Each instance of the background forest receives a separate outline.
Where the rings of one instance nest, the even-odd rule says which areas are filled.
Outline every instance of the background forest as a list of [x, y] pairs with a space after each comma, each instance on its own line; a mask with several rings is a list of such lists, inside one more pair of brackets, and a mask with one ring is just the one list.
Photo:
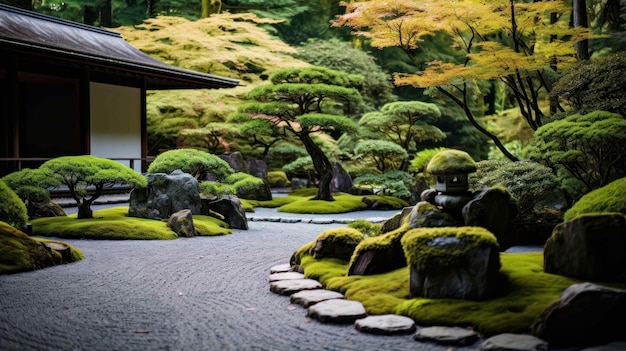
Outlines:
[[[187, 69], [239, 79], [241, 86], [227, 90], [152, 91], [148, 96], [149, 155], [155, 156], [169, 149], [189, 147], [217, 154], [239, 151], [247, 158], [264, 159], [271, 169], [303, 174], [314, 170], [322, 180], [330, 162], [339, 161], [359, 183], [380, 186], [401, 197], [407, 197], [408, 187], [398, 186], [398, 182], [411, 183], [412, 174], [423, 170], [424, 159], [440, 148], [454, 148], [466, 151], [476, 160], [531, 160], [548, 165], [574, 198], [626, 175], [624, 142], [626, 67], [626, 0], [589, 0], [529, 1], [495, 0], [419, 1], [397, 0], [392, 3], [375, 0], [353, 3], [294, 0], [63, 0], [2, 0], [3, 3], [116, 31], [135, 47], [164, 62]], [[314, 95], [305, 105], [297, 102]]]

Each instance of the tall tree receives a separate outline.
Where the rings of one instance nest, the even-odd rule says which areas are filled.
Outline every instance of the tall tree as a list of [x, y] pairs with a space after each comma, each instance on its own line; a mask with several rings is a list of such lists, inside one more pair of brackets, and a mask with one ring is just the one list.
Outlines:
[[362, 76], [349, 74], [318, 67], [284, 69], [274, 72], [270, 77], [271, 84], [259, 86], [249, 92], [248, 97], [258, 102], [241, 107], [238, 112], [250, 115], [248, 123], [253, 123], [255, 118], [262, 118], [272, 122], [276, 128], [282, 128], [298, 138], [304, 146], [312, 161], [316, 172], [320, 178], [318, 192], [314, 199], [332, 201], [333, 199], [330, 189], [330, 184], [333, 176], [332, 165], [329, 159], [320, 146], [314, 140], [313, 136], [322, 133], [342, 131], [347, 132], [356, 132], [356, 124], [343, 114], [362, 102], [361, 96], [354, 87], [362, 84]]
[[[493, 0], [488, 2], [477, 0], [459, 0], [455, 1], [433, 0], [426, 1], [398, 0], [392, 3], [382, 0], [371, 0], [362, 2], [341, 3], [346, 7], [346, 13], [334, 21], [334, 26], [347, 26], [357, 29], [356, 34], [371, 38], [373, 47], [399, 47], [413, 62], [419, 71], [413, 74], [395, 74], [396, 85], [408, 85], [418, 87], [432, 87], [459, 105], [472, 125], [489, 138], [510, 160], [518, 160], [504, 146], [499, 139], [478, 121], [472, 109], [472, 98], [480, 92], [477, 81], [500, 79], [509, 88], [529, 126], [535, 129], [542, 125], [543, 112], [539, 103], [549, 88], [545, 73], [553, 65], [571, 61], [574, 53], [573, 44], [587, 37], [588, 30], [581, 27], [571, 28], [565, 14], [572, 10], [562, 1], [543, 1], [530, 3], [511, 0]], [[465, 59], [462, 63], [445, 59], [429, 62], [419, 62], [414, 53], [426, 39], [439, 33], [445, 33], [455, 39], [450, 48], [464, 55]], [[550, 18], [557, 13], [559, 18]]]

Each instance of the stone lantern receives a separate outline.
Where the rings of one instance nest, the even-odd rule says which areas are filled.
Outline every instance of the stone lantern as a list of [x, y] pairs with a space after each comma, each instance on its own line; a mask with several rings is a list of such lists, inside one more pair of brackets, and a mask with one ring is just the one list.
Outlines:
[[428, 164], [426, 170], [430, 173], [434, 175], [436, 183], [435, 190], [445, 194], [460, 194], [468, 192], [469, 188], [468, 175], [477, 169], [476, 164], [472, 158], [465, 152], [457, 150], [445, 150], [434, 155]]

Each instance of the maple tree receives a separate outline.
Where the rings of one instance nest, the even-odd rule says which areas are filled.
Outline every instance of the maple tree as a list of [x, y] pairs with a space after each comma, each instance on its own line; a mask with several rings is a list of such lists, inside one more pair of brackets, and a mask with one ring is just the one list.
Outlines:
[[[410, 58], [419, 71], [413, 74], [405, 73], [396, 73], [393, 82], [397, 85], [407, 85], [423, 88], [433, 87], [461, 107], [472, 125], [492, 140], [497, 147], [511, 160], [518, 160], [504, 146], [499, 139], [478, 121], [471, 107], [474, 94], [481, 94], [476, 81], [501, 80], [510, 90], [522, 114], [531, 128], [535, 130], [542, 125], [543, 112], [540, 105], [550, 88], [545, 74], [562, 65], [575, 62], [574, 43], [589, 37], [589, 31], [583, 27], [570, 28], [569, 23], [570, 7], [562, 0], [543, 1], [530, 3], [512, 0], [428, 0], [424, 1], [404, 0], [387, 1], [383, 0], [371, 0], [359, 2], [341, 3], [346, 9], [345, 14], [337, 17], [333, 22], [333, 26], [347, 26], [356, 29], [353, 34], [370, 38], [372, 48], [398, 47]], [[465, 56], [461, 62], [445, 59], [429, 62], [419, 62], [415, 56], [422, 43], [441, 33], [449, 35], [453, 40], [449, 48]]]

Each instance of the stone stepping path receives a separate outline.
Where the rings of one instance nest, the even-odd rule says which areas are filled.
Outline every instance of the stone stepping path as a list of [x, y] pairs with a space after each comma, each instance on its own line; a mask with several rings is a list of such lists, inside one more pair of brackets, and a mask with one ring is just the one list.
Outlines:
[[[287, 264], [281, 264], [270, 268], [270, 291], [282, 295], [290, 296], [290, 302], [307, 308], [307, 316], [323, 323], [353, 323], [358, 331], [365, 333], [392, 335], [413, 333], [413, 340], [420, 342], [431, 342], [443, 345], [451, 345], [463, 347], [474, 345], [480, 337], [478, 333], [471, 330], [458, 327], [448, 327], [438, 326], [417, 328], [412, 318], [393, 314], [387, 315], [368, 316], [364, 307], [360, 302], [345, 299], [340, 293], [323, 289], [321, 284], [315, 280], [305, 278], [299, 273], [291, 271], [291, 267]], [[504, 350], [527, 351], [539, 351], [548, 349], [548, 343], [531, 335], [517, 334], [501, 334], [489, 338], [476, 347], [481, 351], [499, 351]], [[623, 344], [619, 344], [616, 350], [620, 350]], [[591, 348], [587, 351], [597, 351]]]
[[322, 289], [318, 289], [312, 290], [301, 291], [290, 296], [290, 301], [291, 303], [300, 305], [306, 308], [310, 307], [310, 306], [323, 301], [334, 299], [343, 299], [344, 295], [340, 293], [334, 291]]
[[309, 307], [307, 311], [307, 317], [310, 317], [323, 323], [339, 323], [344, 324], [349, 323], [353, 323], [358, 319], [366, 318], [367, 314], [363, 304], [357, 301], [338, 299], [333, 299], [320, 302]]
[[387, 335], [406, 334], [415, 332], [416, 328], [415, 322], [411, 318], [398, 315], [389, 314], [383, 315], [369, 316], [365, 318], [357, 320], [355, 323], [355, 328], [359, 331], [367, 333]]

